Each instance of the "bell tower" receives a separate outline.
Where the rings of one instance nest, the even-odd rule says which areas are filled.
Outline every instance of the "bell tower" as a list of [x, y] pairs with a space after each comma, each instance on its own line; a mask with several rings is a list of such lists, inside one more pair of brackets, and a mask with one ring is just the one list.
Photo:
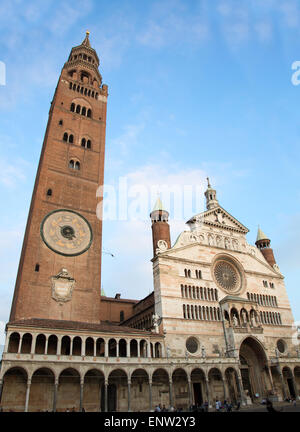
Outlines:
[[154, 207], [151, 213], [150, 212], [150, 216], [152, 223], [152, 229], [153, 251], [153, 258], [158, 254], [156, 252], [159, 245], [158, 242], [163, 242], [165, 249], [171, 248], [170, 227], [168, 221], [169, 214], [164, 208], [161, 199], [158, 197]]
[[100, 199], [95, 197], [98, 187], [104, 184], [104, 165], [106, 118], [108, 87], [102, 83], [102, 78], [99, 72], [99, 59], [96, 52], [91, 46], [88, 31], [81, 45], [74, 47], [62, 69], [51, 105], [31, 202], [16, 282], [10, 317], [10, 322], [34, 318], [99, 323], [100, 319], [101, 256], [102, 246], [102, 226], [101, 215], [96, 216], [96, 209]]

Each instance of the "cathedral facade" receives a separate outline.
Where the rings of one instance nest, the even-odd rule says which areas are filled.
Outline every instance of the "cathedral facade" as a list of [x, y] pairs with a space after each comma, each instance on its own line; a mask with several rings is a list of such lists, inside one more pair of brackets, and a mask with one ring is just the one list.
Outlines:
[[219, 205], [216, 192], [209, 183], [206, 192], [206, 210], [187, 221], [188, 230], [181, 233], [172, 247], [167, 211], [159, 198], [151, 214], [153, 253], [153, 292], [142, 300], [124, 299], [117, 293], [113, 299], [100, 294], [102, 241], [101, 197], [97, 197], [97, 188], [103, 185], [106, 117], [108, 87], [102, 83], [97, 52], [91, 47], [88, 32], [83, 42], [72, 49], [69, 57], [62, 69], [51, 106], [25, 233], [9, 322], [6, 327], [6, 341], [0, 370], [0, 406], [5, 411], [64, 411], [68, 409], [91, 411], [150, 411], [158, 404], [189, 410], [190, 406], [207, 402], [212, 407], [216, 399], [252, 404], [268, 397], [280, 401], [288, 398], [300, 398], [300, 356], [299, 341], [282, 274], [277, 264], [268, 237], [259, 229], [255, 246], [248, 244], [246, 237], [248, 229]]

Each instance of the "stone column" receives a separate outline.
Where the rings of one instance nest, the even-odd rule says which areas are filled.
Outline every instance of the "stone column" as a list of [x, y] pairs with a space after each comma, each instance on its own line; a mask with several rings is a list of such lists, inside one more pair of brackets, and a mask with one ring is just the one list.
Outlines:
[[22, 341], [23, 337], [23, 333], [21, 336], [20, 334], [20, 338], [18, 348], [18, 354], [20, 354], [21, 350]]
[[53, 402], [53, 412], [56, 412], [57, 399], [58, 385], [58, 381], [55, 381], [54, 386]]
[[131, 382], [132, 381], [128, 380], [128, 412], [132, 411], [131, 410]]
[[151, 348], [150, 341], [148, 341], [147, 344], [147, 357], [150, 358], [151, 358]]
[[173, 406], [173, 388], [172, 377], [169, 381], [169, 398], [170, 406]]
[[188, 378], [188, 391], [189, 403], [189, 407], [191, 406], [193, 402], [192, 393], [192, 385], [191, 380], [192, 379]]
[[11, 336], [7, 334], [5, 342], [4, 353], [7, 353], [8, 349], [9, 341], [10, 337]]
[[129, 358], [130, 356], [130, 341], [126, 340], [126, 357]]
[[50, 337], [46, 337], [45, 349], [44, 354], [45, 356], [47, 354], [48, 346], [48, 338]]
[[34, 354], [35, 350], [36, 342], [37, 335], [35, 335], [32, 340], [31, 349], [31, 350], [30, 354]]
[[73, 336], [71, 339], [70, 346], [70, 354], [68, 355], [72, 356], [73, 350], [73, 338], [74, 340]]
[[206, 377], [205, 376], [206, 389], [208, 405], [210, 407], [212, 407], [212, 396], [211, 392], [209, 379]]
[[299, 391], [296, 380], [294, 373], [292, 371], [292, 376], [293, 384], [295, 392], [295, 397], [296, 399], [300, 399], [299, 395]]
[[243, 405], [247, 405], [247, 399], [244, 390], [242, 380], [240, 369], [238, 368], [237, 372], [238, 386], [241, 397], [242, 406]]
[[224, 391], [224, 401], [225, 399], [228, 403], [229, 395], [229, 391], [227, 386], [226, 377], [224, 376], [222, 376], [223, 387]]
[[280, 376], [281, 385], [282, 385], [283, 397], [284, 401], [287, 397], [287, 396], [284, 380], [283, 376], [282, 371], [279, 365], [277, 367], [278, 372]]
[[25, 402], [25, 407], [24, 411], [27, 412], [28, 412], [29, 399], [30, 395], [31, 380], [29, 378], [27, 381], [26, 395]]
[[108, 357], [108, 341], [106, 340], [104, 341], [105, 345], [105, 357]]
[[140, 341], [141, 340], [137, 339], [137, 357], [140, 358]]
[[59, 356], [61, 355], [61, 348], [62, 338], [60, 338], [62, 337], [58, 338], [57, 343], [57, 351], [56, 355]]
[[86, 339], [85, 337], [82, 341], [81, 348], [81, 356], [84, 357], [85, 357], [86, 350], [85, 352], [86, 346]]
[[116, 356], [118, 359], [119, 355], [119, 340], [116, 340]]
[[105, 402], [104, 407], [105, 407], [104, 411], [107, 412], [108, 412], [108, 381], [105, 380], [104, 389], [104, 394]]
[[80, 402], [79, 411], [82, 412], [83, 404], [83, 397], [84, 385], [84, 381], [80, 381]]
[[268, 365], [267, 364], [267, 368], [269, 379], [270, 381], [273, 394], [274, 394], [274, 386], [273, 379], [270, 366]]
[[149, 410], [151, 413], [152, 409], [152, 380], [149, 380]]

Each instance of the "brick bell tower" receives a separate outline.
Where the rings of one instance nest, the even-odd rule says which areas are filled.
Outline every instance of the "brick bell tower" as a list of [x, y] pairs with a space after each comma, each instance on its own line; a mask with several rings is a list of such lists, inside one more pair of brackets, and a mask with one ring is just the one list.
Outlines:
[[158, 197], [150, 216], [152, 223], [152, 228], [153, 250], [153, 257], [157, 256], [157, 249], [164, 250], [171, 248], [170, 227], [168, 221], [169, 214], [163, 207], [162, 200]]
[[258, 229], [257, 238], [255, 243], [257, 247], [262, 253], [264, 257], [270, 266], [273, 267], [276, 263], [276, 261], [274, 255], [273, 250], [270, 246], [271, 241], [270, 240], [258, 226]]
[[102, 244], [102, 222], [96, 215], [96, 208], [99, 200], [96, 196], [97, 187], [104, 185], [104, 164], [106, 117], [108, 89], [102, 82], [102, 78], [99, 72], [99, 59], [96, 52], [91, 46], [88, 31], [81, 45], [74, 47], [62, 69], [51, 106], [34, 188], [21, 255], [10, 317], [10, 322], [34, 318], [99, 323], [100, 317], [101, 258]]

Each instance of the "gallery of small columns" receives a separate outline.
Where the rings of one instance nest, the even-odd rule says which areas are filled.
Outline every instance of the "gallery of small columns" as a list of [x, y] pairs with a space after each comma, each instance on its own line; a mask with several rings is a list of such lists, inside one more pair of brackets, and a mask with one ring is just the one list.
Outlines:
[[163, 344], [151, 337], [151, 342], [149, 339], [127, 338], [114, 337], [108, 338], [86, 336], [68, 335], [59, 335], [39, 333], [34, 334], [18, 332], [12, 332], [7, 335], [6, 343], [4, 353], [29, 354], [38, 354], [64, 356], [99, 357], [140, 357], [159, 358], [165, 356]]

